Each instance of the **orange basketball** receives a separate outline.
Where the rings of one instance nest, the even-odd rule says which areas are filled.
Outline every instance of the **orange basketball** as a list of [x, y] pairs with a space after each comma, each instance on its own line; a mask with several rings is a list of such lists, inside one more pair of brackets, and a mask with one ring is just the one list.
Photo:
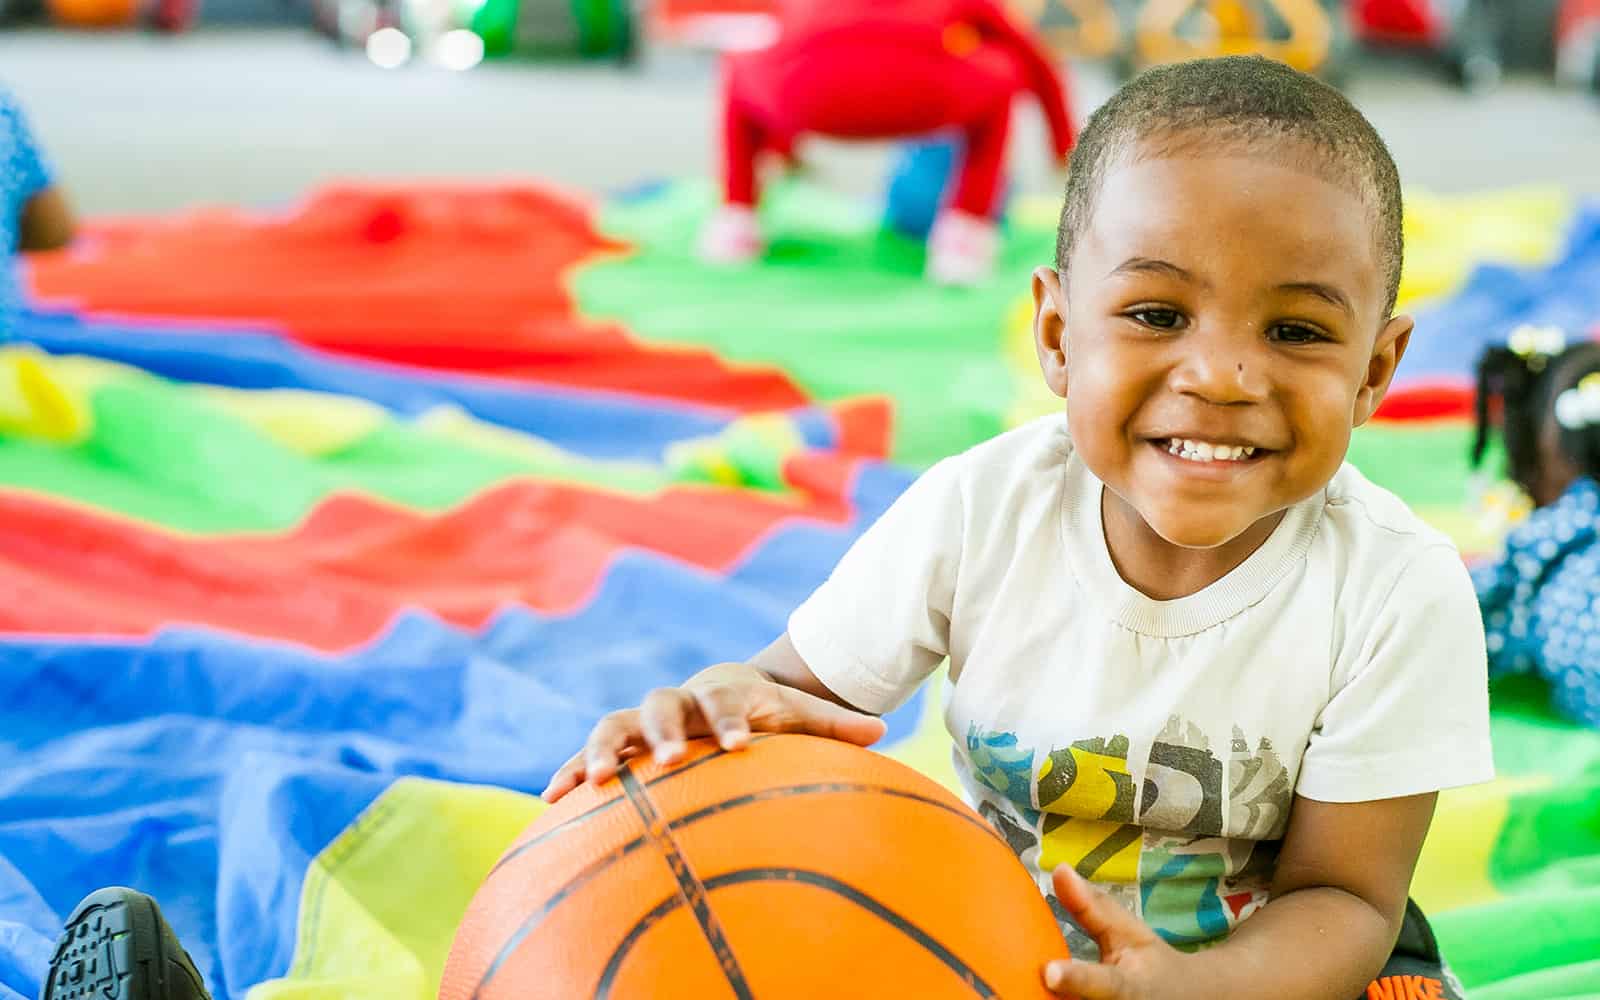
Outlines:
[[531, 998], [814, 1000], [821, 997], [1046, 998], [1041, 968], [1067, 951], [1051, 910], [1018, 860], [985, 821], [946, 789], [910, 768], [868, 750], [816, 737], [766, 735], [739, 752], [723, 752], [709, 741], [693, 741], [684, 760], [666, 769], [638, 757], [601, 788], [581, 787], [544, 812], [488, 874], [459, 926], [443, 977], [439, 1000], [527, 1000]]

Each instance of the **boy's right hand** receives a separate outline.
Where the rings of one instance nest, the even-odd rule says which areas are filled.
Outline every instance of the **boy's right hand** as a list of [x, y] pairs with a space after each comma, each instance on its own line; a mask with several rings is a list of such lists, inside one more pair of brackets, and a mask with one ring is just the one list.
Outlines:
[[701, 672], [681, 687], [656, 689], [649, 694], [640, 708], [616, 711], [602, 718], [592, 731], [584, 748], [557, 771], [541, 797], [553, 803], [585, 781], [598, 785], [616, 774], [622, 760], [650, 750], [658, 763], [671, 764], [682, 757], [687, 739], [714, 736], [726, 751], [743, 747], [753, 731], [810, 734], [866, 746], [881, 738], [886, 728], [882, 720], [853, 710], [804, 691], [775, 682], [748, 664], [729, 662]]

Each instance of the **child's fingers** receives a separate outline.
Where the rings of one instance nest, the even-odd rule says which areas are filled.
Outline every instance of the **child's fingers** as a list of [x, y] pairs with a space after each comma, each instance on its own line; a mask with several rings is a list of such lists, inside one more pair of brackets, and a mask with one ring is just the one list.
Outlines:
[[624, 710], [611, 713], [601, 719], [591, 732], [584, 751], [586, 780], [592, 784], [601, 784], [616, 774], [625, 750], [643, 741], [638, 722], [638, 710]]
[[1044, 985], [1059, 996], [1080, 998], [1078, 1000], [1118, 1000], [1129, 995], [1124, 984], [1122, 971], [1116, 967], [1078, 960], [1061, 960], [1048, 963], [1044, 970]]
[[574, 755], [558, 769], [541, 795], [546, 802], [553, 803], [583, 782], [585, 773], [583, 752]]
[[650, 692], [642, 704], [639, 715], [640, 725], [645, 742], [653, 749], [657, 763], [667, 764], [675, 762], [684, 753], [686, 717], [691, 713], [699, 713], [694, 701], [682, 688], [660, 688]]
[[872, 745], [885, 734], [886, 726], [882, 719], [861, 713], [807, 693], [792, 689], [785, 689], [780, 693], [794, 721], [792, 728], [806, 733], [865, 746]]
[[1104, 954], [1120, 946], [1146, 943], [1155, 933], [1136, 916], [1064, 863], [1054, 870], [1052, 880], [1057, 898], [1069, 912], [1080, 927], [1099, 943]]
[[709, 684], [694, 687], [690, 692], [710, 731], [724, 750], [734, 750], [744, 745], [750, 734], [749, 714], [750, 710], [749, 694], [745, 687], [735, 684]]
[[552, 777], [548, 786], [542, 796], [549, 802], [554, 802], [584, 782], [587, 770], [584, 750], [580, 749], [562, 765]]

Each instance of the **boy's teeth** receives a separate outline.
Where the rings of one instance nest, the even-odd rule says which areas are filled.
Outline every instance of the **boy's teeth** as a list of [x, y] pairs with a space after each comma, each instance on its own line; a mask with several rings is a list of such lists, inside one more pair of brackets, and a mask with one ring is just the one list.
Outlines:
[[1214, 444], [1208, 442], [1189, 439], [1175, 439], [1170, 439], [1168, 449], [1171, 454], [1190, 460], [1202, 462], [1221, 461], [1236, 461], [1254, 456], [1255, 447]]

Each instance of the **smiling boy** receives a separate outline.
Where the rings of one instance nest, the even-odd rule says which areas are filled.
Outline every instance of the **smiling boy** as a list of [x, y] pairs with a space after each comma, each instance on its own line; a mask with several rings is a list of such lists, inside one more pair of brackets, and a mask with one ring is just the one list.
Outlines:
[[733, 749], [753, 730], [800, 730], [868, 744], [883, 733], [880, 721], [947, 658], [952, 689], [945, 715], [967, 797], [999, 829], [1055, 905], [1076, 956], [1043, 970], [1051, 989], [1088, 998], [1290, 998], [1339, 1000], [1402, 987], [1456, 996], [1419, 912], [1408, 906], [1408, 886], [1439, 790], [1492, 777], [1483, 632], [1466, 570], [1450, 542], [1344, 462], [1352, 430], [1373, 416], [1406, 349], [1413, 321], [1393, 314], [1402, 258], [1400, 180], [1383, 141], [1349, 101], [1320, 82], [1263, 59], [1227, 58], [1154, 69], [1132, 81], [1093, 116], [1074, 150], [1054, 265], [1034, 272], [1035, 340], [1044, 379], [1066, 409], [934, 466], [862, 537], [773, 645], [746, 663], [719, 665], [603, 720], [546, 793], [556, 799], [581, 780], [605, 780], [631, 751], [676, 760], [687, 737], [713, 734]]

